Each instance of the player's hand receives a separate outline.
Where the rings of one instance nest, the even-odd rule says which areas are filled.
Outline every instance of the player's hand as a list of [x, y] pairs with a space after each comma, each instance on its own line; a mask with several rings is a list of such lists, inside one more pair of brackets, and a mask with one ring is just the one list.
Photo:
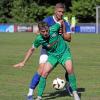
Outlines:
[[21, 61], [20, 63], [13, 65], [13, 67], [18, 68], [22, 68], [24, 65], [23, 61], [22, 63]]
[[58, 21], [61, 23], [61, 26], [64, 22], [64, 20], [62, 19]]

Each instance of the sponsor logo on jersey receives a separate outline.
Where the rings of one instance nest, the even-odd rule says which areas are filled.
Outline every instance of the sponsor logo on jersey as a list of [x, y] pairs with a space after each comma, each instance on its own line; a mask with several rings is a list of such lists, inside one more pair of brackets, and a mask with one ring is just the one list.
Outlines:
[[57, 35], [58, 34], [54, 33], [53, 32], [52, 37], [56, 37]]
[[48, 44], [47, 47], [49, 48], [56, 44], [58, 41], [59, 40], [57, 40], [53, 42]]

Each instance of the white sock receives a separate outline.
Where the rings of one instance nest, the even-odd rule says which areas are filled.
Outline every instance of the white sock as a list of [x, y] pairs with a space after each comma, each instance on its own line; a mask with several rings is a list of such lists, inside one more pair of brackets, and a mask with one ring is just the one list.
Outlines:
[[73, 91], [73, 94], [77, 94], [77, 91]]
[[80, 96], [79, 98], [77, 91], [73, 91], [74, 100], [80, 100]]
[[28, 92], [27, 96], [29, 96], [33, 95], [33, 89], [29, 88], [29, 92]]
[[41, 100], [42, 100], [42, 97], [41, 96], [37, 96], [37, 98], [36, 100], [38, 100], [38, 99]]

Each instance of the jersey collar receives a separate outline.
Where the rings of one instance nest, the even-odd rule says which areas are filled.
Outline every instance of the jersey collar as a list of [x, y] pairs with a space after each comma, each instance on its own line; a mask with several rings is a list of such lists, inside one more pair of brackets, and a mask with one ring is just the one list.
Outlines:
[[57, 21], [53, 15], [54, 22], [55, 21], [57, 24]]

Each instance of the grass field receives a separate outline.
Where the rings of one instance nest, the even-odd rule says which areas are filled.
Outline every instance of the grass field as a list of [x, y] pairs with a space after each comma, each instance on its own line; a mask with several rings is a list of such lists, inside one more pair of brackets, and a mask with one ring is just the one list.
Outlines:
[[[33, 40], [35, 36], [31, 33], [0, 33], [0, 100], [26, 100], [26, 95], [28, 91], [28, 86], [32, 76], [36, 70], [38, 65], [39, 53], [39, 49], [36, 50], [34, 54], [31, 58], [27, 63], [25, 67], [21, 69], [16, 69], [12, 67], [12, 66], [22, 60], [25, 53], [30, 46], [31, 48], [32, 40]], [[78, 89], [79, 92], [81, 97], [81, 100], [100, 100], [100, 35], [94, 34], [76, 34], [72, 36], [72, 41], [70, 45], [73, 56], [74, 62], [74, 66], [77, 79]], [[44, 93], [43, 98], [43, 100], [73, 100], [73, 98], [69, 96], [62, 90], [57, 91], [52, 88], [52, 80], [57, 77], [64, 77], [64, 69], [58, 65], [55, 69], [50, 75], [47, 80], [47, 86]], [[36, 98], [37, 92], [37, 88], [34, 94], [35, 96]]]

